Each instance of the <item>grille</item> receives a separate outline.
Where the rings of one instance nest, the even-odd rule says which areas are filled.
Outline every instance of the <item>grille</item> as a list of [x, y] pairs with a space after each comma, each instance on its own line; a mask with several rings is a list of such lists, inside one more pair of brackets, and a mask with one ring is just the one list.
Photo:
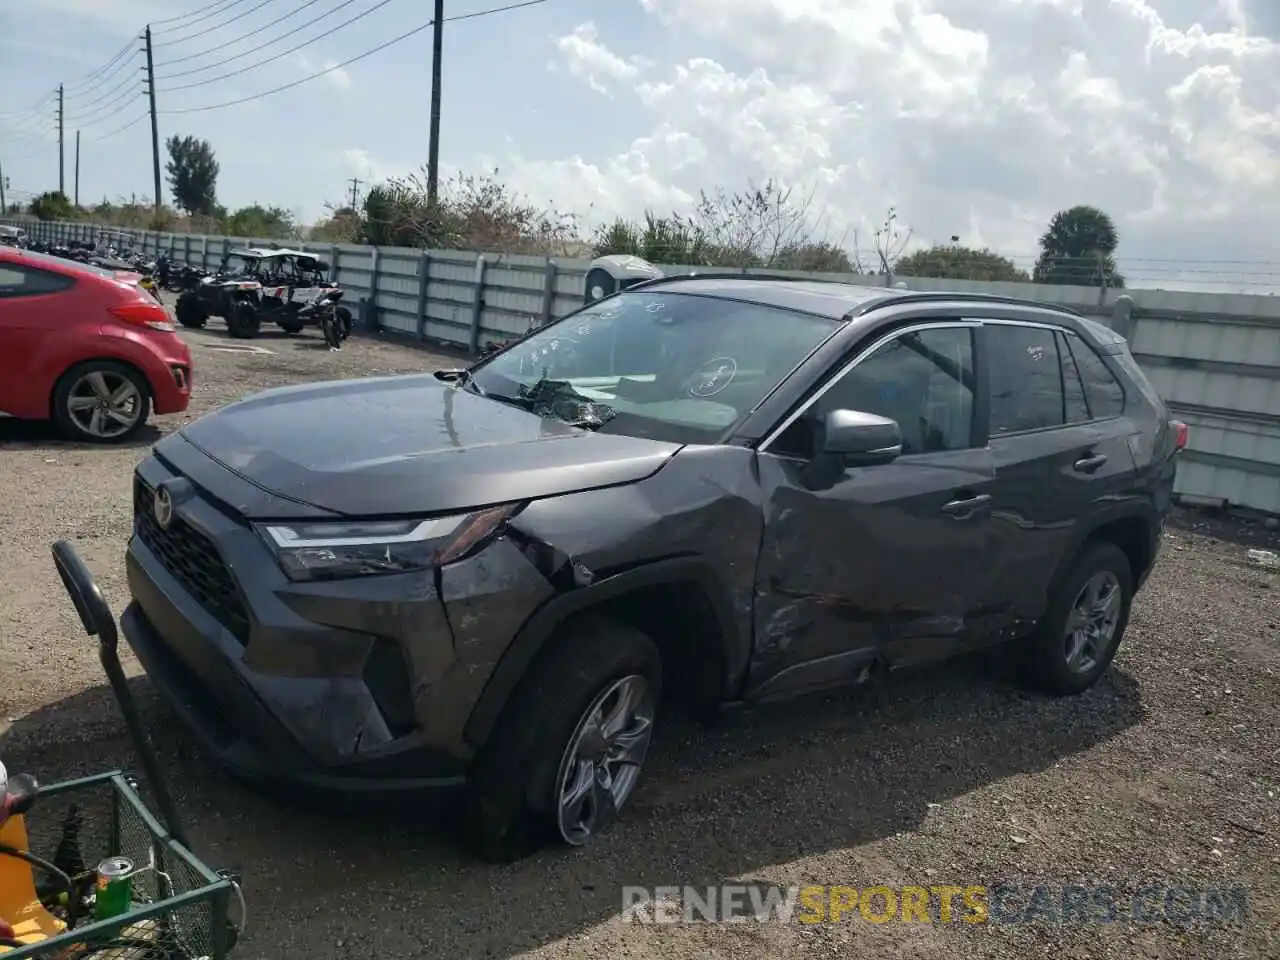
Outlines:
[[227, 566], [212, 541], [178, 516], [174, 516], [168, 528], [163, 530], [156, 521], [153, 508], [154, 491], [138, 477], [134, 486], [134, 508], [135, 532], [160, 560], [168, 571], [196, 600], [208, 612], [243, 644], [247, 642], [249, 626], [246, 610]]

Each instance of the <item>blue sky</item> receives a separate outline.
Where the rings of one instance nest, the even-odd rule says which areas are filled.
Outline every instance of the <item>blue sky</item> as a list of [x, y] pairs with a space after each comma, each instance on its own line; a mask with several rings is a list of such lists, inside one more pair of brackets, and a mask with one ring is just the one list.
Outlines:
[[[500, 169], [500, 177], [536, 202], [579, 213], [588, 225], [616, 215], [689, 206], [700, 188], [738, 187], [773, 176], [805, 195], [820, 233], [869, 257], [876, 227], [892, 205], [915, 245], [950, 239], [994, 247], [1027, 267], [1051, 213], [1080, 202], [1111, 212], [1121, 230], [1120, 266], [1140, 284], [1274, 291], [1280, 269], [1280, 5], [1274, 0], [550, 0], [536, 7], [446, 25], [441, 159], [447, 171]], [[412, 172], [426, 161], [431, 51], [429, 30], [355, 65], [275, 96], [214, 112], [160, 115], [160, 135], [192, 134], [211, 141], [222, 165], [218, 198], [230, 208], [254, 202], [284, 206], [308, 222], [343, 197], [346, 178], [374, 179]], [[92, 77], [144, 24], [209, 6], [209, 0], [9, 0], [0, 6], [0, 161], [17, 197], [57, 187], [52, 109], [39, 103], [60, 80], [68, 85], [67, 116], [82, 128], [81, 202], [151, 193], [150, 135], [145, 121], [105, 141], [98, 138], [145, 111], [140, 92], [128, 103], [111, 96], [128, 73]], [[380, 1], [360, 0], [258, 53], [218, 65], [342, 3], [319, 0], [272, 28], [207, 57], [204, 52], [302, 6], [307, 0], [222, 0], [209, 18], [156, 25], [159, 108], [171, 111], [248, 96], [346, 59], [430, 19], [430, 0], [398, 0], [295, 54], [197, 90], [170, 89], [240, 68], [316, 36]], [[448, 17], [499, 5], [502, 0], [445, 0]], [[185, 43], [180, 38], [242, 14], [243, 18]], [[67, 187], [72, 177], [73, 124], [68, 127]], [[166, 81], [166, 74], [208, 68]]]

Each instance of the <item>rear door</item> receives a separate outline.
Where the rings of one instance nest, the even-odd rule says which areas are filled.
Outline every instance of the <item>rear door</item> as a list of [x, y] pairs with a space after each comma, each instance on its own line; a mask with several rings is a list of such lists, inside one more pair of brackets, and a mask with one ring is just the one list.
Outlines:
[[74, 285], [74, 280], [66, 275], [37, 268], [21, 262], [0, 259], [0, 411], [16, 416], [37, 418], [47, 416], [49, 392], [52, 386], [50, 361], [57, 353], [55, 341], [71, 322], [64, 308], [69, 291]]
[[1077, 362], [1078, 347], [1110, 377], [1105, 365], [1077, 335], [1052, 325], [1012, 320], [984, 320], [982, 335], [989, 360], [991, 448], [996, 472], [993, 507], [993, 535], [1000, 546], [991, 558], [1009, 589], [1000, 597], [1002, 619], [1010, 630], [1023, 630], [1039, 618], [1057, 566], [1078, 535], [1078, 524], [1092, 516], [1095, 505], [1120, 493], [1132, 483], [1134, 464], [1127, 442], [1132, 429], [1118, 412], [1123, 410], [1123, 394], [1113, 377], [1107, 385], [1090, 364], [1090, 375], [1099, 378], [1092, 407]]

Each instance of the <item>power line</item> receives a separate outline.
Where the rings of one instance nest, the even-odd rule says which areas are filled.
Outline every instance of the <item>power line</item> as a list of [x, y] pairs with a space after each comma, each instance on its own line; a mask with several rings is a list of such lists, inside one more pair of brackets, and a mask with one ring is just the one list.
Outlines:
[[74, 126], [89, 127], [99, 124], [117, 115], [127, 109], [135, 103], [137, 96], [143, 92], [140, 86], [131, 96], [118, 102], [113, 109], [105, 112], [97, 111], [91, 116], [80, 116], [66, 119], [68, 123]]
[[[100, 67], [66, 84], [66, 88], [77, 88], [91, 86], [99, 86], [111, 76], [118, 74], [120, 70], [129, 65], [126, 58], [132, 53], [136, 53], [138, 48], [135, 46], [137, 38], [133, 37], [127, 45]], [[122, 65], [121, 60], [126, 60]]]
[[395, 0], [380, 0], [375, 5], [367, 9], [317, 36], [296, 45], [272, 56], [218, 76], [166, 88], [168, 92], [175, 92], [194, 88], [219, 82], [279, 60], [289, 55], [328, 38], [354, 23], [376, 12]]
[[[434, 26], [433, 20], [422, 24], [402, 34], [346, 60], [289, 83], [255, 94], [220, 103], [160, 112], [167, 114], [185, 114], [220, 109], [253, 101], [296, 87], [363, 60]], [[534, 6], [547, 2], [547, 0], [525, 0], [521, 2], [446, 18], [445, 22], [477, 18]]]
[[130, 121], [104, 134], [91, 138], [86, 138], [85, 143], [97, 143], [111, 138], [134, 127], [138, 124], [148, 119], [149, 115], [149, 111], [145, 111], [142, 114]]
[[127, 96], [142, 83], [141, 77], [129, 76], [109, 90], [84, 102], [77, 102], [76, 107], [81, 112], [87, 114]]
[[[344, 0], [334, 8], [281, 35], [242, 52], [225, 58], [218, 64], [197, 67], [166, 75], [158, 76], [157, 80], [167, 80], [207, 71], [245, 57], [264, 49], [330, 16], [353, 3], [356, 0]], [[300, 12], [320, 0], [309, 0], [302, 6], [258, 29], [206, 51], [167, 61], [163, 66], [210, 54], [248, 38], [264, 29]]]
[[25, 118], [32, 118], [41, 111], [47, 108], [57, 95], [57, 87], [49, 90], [42, 99], [30, 108], [16, 112], [0, 113], [0, 118], [8, 123], [11, 118], [20, 123]]
[[200, 30], [186, 36], [160, 42], [152, 43], [156, 47], [170, 46], [183, 43], [221, 29], [235, 22], [251, 15], [274, 1], [275, 0], [261, 0], [255, 6], [226, 20], [214, 25]]
[[[244, 0], [216, 0], [216, 2], [189, 12], [172, 17], [152, 21], [152, 27], [185, 19], [212, 9], [218, 7], [226, 8], [235, 5]], [[221, 12], [215, 10], [214, 13]]]

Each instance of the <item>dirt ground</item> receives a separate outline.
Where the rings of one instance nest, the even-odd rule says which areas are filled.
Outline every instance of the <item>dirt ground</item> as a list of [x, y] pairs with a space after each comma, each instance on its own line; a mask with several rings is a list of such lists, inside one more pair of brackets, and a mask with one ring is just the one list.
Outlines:
[[[139, 678], [134, 684], [200, 851], [214, 864], [243, 872], [250, 926], [236, 956], [248, 958], [340, 957], [741, 958], [839, 957], [1272, 958], [1280, 956], [1280, 577], [1246, 561], [1249, 546], [1280, 548], [1280, 534], [1259, 524], [1180, 513], [1153, 578], [1135, 605], [1125, 647], [1106, 681], [1085, 696], [1057, 701], [1024, 694], [995, 662], [969, 661], [891, 680], [869, 691], [770, 708], [710, 729], [672, 717], [661, 730], [642, 788], [614, 830], [588, 852], [552, 851], [502, 869], [478, 864], [456, 849], [444, 830], [400, 817], [361, 817], [287, 807], [239, 788], [203, 759]], [[46, 428], [0, 421], [0, 752], [11, 771], [31, 769], [47, 782], [106, 768], [136, 766], [94, 656], [54, 573], [47, 547], [56, 537], [72, 538], [118, 609], [126, 600], [121, 557], [131, 526], [130, 470], [161, 434], [250, 391], [309, 380], [422, 371], [455, 362], [447, 356], [364, 338], [328, 354], [314, 333], [256, 341], [271, 353], [228, 352], [221, 329], [189, 334], [197, 366], [195, 399], [187, 415], [156, 420], [156, 429], [128, 449], [92, 449], [66, 444]], [[1110, 884], [1124, 896], [1147, 884], [1249, 889], [1245, 923], [870, 923], [856, 914], [839, 924], [639, 925], [620, 921], [621, 886], [711, 885], [738, 879], [783, 884], [899, 885]]]

